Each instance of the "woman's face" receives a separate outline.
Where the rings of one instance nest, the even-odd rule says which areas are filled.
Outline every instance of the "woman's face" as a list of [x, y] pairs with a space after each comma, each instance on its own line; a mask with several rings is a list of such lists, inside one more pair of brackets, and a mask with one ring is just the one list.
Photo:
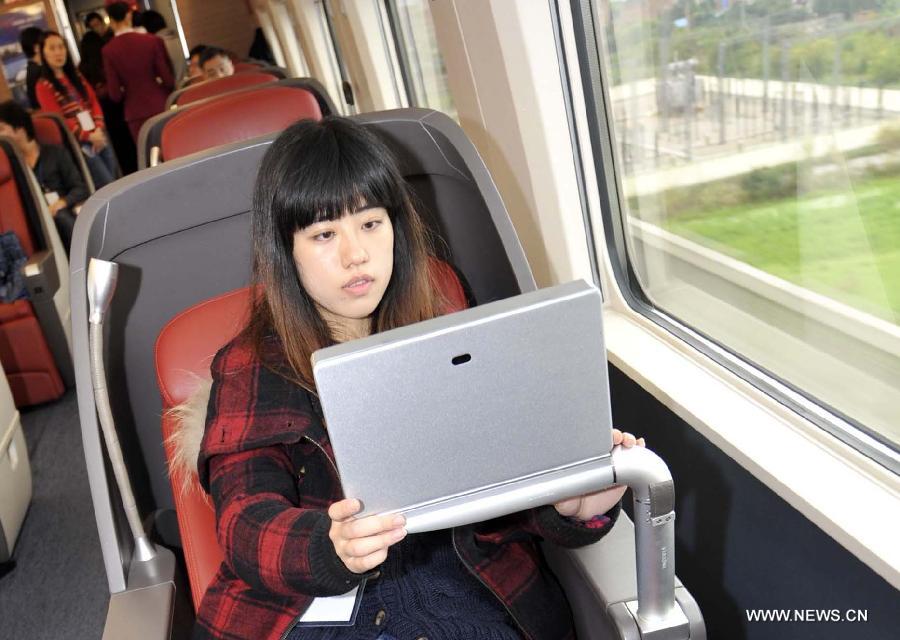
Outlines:
[[386, 210], [381, 207], [369, 207], [346, 213], [337, 220], [320, 222], [295, 232], [293, 242], [293, 256], [301, 283], [327, 321], [338, 324], [352, 336], [362, 335], [356, 329], [366, 325], [362, 322], [370, 317], [380, 302], [391, 278], [393, 267], [393, 228]]
[[62, 38], [57, 36], [51, 36], [46, 39], [42, 51], [43, 60], [55, 71], [62, 69], [66, 62], [67, 58], [67, 52]]

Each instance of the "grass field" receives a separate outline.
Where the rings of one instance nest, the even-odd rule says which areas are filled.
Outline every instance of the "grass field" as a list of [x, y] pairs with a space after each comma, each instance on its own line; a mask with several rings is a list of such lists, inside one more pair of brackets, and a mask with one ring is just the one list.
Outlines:
[[861, 180], [852, 190], [822, 191], [809, 196], [765, 203], [748, 204], [694, 214], [683, 214], [666, 224], [669, 230], [782, 278], [900, 325], [900, 177]]

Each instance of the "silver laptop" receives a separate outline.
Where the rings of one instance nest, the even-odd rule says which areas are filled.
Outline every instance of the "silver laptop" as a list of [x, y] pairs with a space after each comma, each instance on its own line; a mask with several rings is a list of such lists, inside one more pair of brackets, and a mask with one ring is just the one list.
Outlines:
[[606, 353], [603, 340], [600, 291], [581, 280], [506, 299], [318, 351], [312, 357], [314, 374], [345, 495], [362, 500], [365, 514], [400, 512], [406, 516], [408, 532], [428, 531], [481, 521], [601, 488], [614, 483], [610, 455], [612, 444]]

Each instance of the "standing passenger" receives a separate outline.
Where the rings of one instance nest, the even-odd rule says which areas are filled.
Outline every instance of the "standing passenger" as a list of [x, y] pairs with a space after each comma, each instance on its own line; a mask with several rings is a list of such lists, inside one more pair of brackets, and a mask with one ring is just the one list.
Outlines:
[[44, 33], [40, 48], [42, 60], [42, 76], [36, 86], [36, 95], [42, 110], [60, 114], [65, 118], [68, 127], [80, 144], [93, 180], [98, 189], [114, 180], [117, 172], [116, 161], [106, 137], [104, 116], [98, 100], [90, 84], [74, 67], [62, 37], [56, 32], [49, 31]]
[[163, 41], [173, 68], [176, 84], [184, 75], [186, 71], [186, 60], [184, 55], [180, 38], [174, 29], [168, 27], [163, 16], [159, 12], [152, 10], [143, 11], [142, 17], [143, 25], [148, 34], [155, 35]]
[[24, 55], [28, 58], [26, 74], [26, 84], [28, 100], [32, 109], [38, 109], [39, 105], [35, 91], [35, 87], [40, 77], [41, 69], [40, 42], [43, 32], [38, 27], [28, 27], [20, 33], [19, 41]]
[[[101, 38], [104, 44], [110, 41], [114, 35], [109, 27], [99, 13], [95, 12], [90, 12], [85, 18], [85, 26], [92, 32]], [[83, 37], [82, 44], [84, 39]]]
[[127, 3], [118, 2], [106, 7], [116, 37], [103, 48], [104, 69], [110, 98], [117, 102], [124, 100], [126, 120], [133, 139], [137, 143], [140, 128], [146, 120], [164, 110], [167, 96], [174, 88], [173, 72], [163, 42], [155, 36], [135, 32], [131, 23], [132, 11]]
[[110, 99], [104, 70], [102, 50], [105, 43], [102, 37], [93, 30], [89, 30], [84, 36], [81, 42], [81, 61], [78, 69], [91, 85], [99, 100], [104, 115], [108, 136], [111, 142], [123, 174], [133, 173], [137, 168], [137, 155], [136, 148], [125, 120], [123, 105]]

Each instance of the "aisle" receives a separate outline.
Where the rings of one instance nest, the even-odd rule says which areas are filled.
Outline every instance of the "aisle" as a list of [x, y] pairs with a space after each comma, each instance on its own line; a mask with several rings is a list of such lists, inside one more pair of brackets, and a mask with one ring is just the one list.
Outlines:
[[33, 499], [13, 555], [15, 567], [0, 580], [0, 639], [55, 640], [62, 638], [97, 639], [101, 638], [109, 598], [83, 454], [75, 390], [70, 390], [61, 401], [22, 412], [22, 422], [33, 473]]

